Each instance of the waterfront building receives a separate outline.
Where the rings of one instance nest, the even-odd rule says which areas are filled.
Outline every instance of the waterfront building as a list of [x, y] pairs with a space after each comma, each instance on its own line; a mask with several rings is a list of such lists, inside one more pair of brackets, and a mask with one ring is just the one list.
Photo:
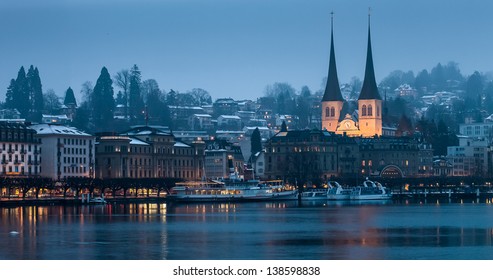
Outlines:
[[433, 158], [433, 172], [434, 176], [439, 177], [444, 177], [451, 176], [452, 174], [453, 166], [448, 159], [442, 156], [437, 156]]
[[325, 130], [300, 130], [296, 131], [279, 132], [265, 143], [265, 179], [298, 178], [318, 178], [326, 180], [332, 177], [346, 178], [355, 177], [385, 177], [389, 178], [416, 177], [425, 177], [433, 175], [433, 150], [430, 144], [419, 142], [416, 138], [406, 137], [376, 137], [372, 138], [360, 137], [350, 137], [329, 132]]
[[79, 177], [94, 178], [94, 164], [95, 154], [94, 149], [95, 137], [79, 130], [75, 128], [66, 126], [49, 124], [38, 124], [29, 126], [36, 131], [36, 136], [40, 141], [40, 147], [42, 162], [40, 159], [40, 176], [58, 180], [73, 177]]
[[489, 166], [488, 168], [489, 160], [489, 150], [490, 142], [485, 138], [479, 138], [463, 136], [459, 136], [459, 146], [451, 146], [447, 147], [447, 158], [452, 165], [452, 169], [451, 176], [484, 176], [488, 174]]
[[188, 144], [180, 141], [169, 131], [167, 127], [157, 126], [134, 126], [130, 130], [117, 135], [100, 135], [97, 140], [96, 149], [96, 178], [183, 178], [189, 180], [195, 180], [203, 177], [205, 144], [199, 137]]
[[292, 130], [294, 131], [280, 132], [270, 138], [265, 144], [265, 179], [288, 179], [292, 180], [306, 177], [321, 178], [327, 179], [333, 176], [338, 176], [338, 153], [337, 138], [341, 137], [327, 131], [317, 130]]
[[419, 143], [418, 140], [410, 137], [378, 137], [374, 138], [358, 138], [359, 149], [361, 162], [361, 176], [396, 178], [411, 177], [426, 177], [432, 175], [433, 162], [433, 151], [430, 144], [423, 143]]
[[331, 47], [329, 59], [329, 71], [326, 86], [322, 100], [322, 110], [321, 114], [322, 124], [322, 129], [342, 135], [352, 136], [373, 137], [382, 135], [382, 99], [379, 93], [375, 78], [371, 46], [370, 25], [368, 27], [368, 37], [367, 56], [365, 74], [361, 91], [358, 100], [358, 110], [356, 114], [352, 114], [349, 112], [344, 112], [344, 100], [341, 93], [337, 73], [335, 57], [333, 33], [333, 29], [331, 26]]
[[35, 177], [40, 176], [40, 164], [41, 160], [39, 139], [36, 136], [36, 131], [30, 128], [24, 123], [0, 121], [0, 154], [1, 158], [0, 173], [2, 176], [9, 177]]

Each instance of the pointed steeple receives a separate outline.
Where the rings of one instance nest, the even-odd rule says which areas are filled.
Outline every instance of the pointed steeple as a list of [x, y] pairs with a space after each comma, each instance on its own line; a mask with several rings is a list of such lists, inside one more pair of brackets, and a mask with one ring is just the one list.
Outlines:
[[376, 83], [373, 62], [371, 45], [370, 26], [370, 12], [368, 18], [368, 36], [367, 57], [366, 64], [365, 75], [361, 91], [358, 100], [364, 100], [373, 99], [382, 100], [382, 99], [378, 91], [378, 88]]
[[327, 82], [324, 94], [322, 101], [344, 101], [340, 89], [337, 73], [336, 65], [334, 48], [333, 31], [333, 11], [331, 14], [331, 46], [329, 62], [329, 68]]

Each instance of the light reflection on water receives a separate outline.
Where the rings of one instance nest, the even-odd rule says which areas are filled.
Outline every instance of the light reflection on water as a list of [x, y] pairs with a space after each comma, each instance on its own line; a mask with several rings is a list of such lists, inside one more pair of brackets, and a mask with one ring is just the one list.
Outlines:
[[302, 202], [286, 201], [288, 202], [180, 204], [118, 204], [87, 206], [39, 206], [7, 208], [0, 208], [0, 259], [493, 259], [493, 205], [484, 203], [435, 201], [409, 202], [378, 201], [367, 203], [356, 203], [325, 201]]

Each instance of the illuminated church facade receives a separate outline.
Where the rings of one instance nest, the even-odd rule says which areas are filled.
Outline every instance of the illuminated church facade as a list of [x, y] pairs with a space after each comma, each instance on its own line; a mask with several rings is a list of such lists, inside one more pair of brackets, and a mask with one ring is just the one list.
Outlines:
[[348, 114], [342, 115], [344, 100], [341, 93], [337, 73], [335, 57], [333, 33], [333, 27], [331, 27], [331, 45], [329, 63], [329, 68], [327, 82], [322, 102], [322, 129], [339, 134], [356, 137], [373, 137], [382, 135], [382, 99], [379, 93], [375, 78], [372, 55], [370, 29], [370, 23], [368, 29], [368, 40], [366, 66], [364, 79], [360, 94], [358, 98], [358, 112], [352, 115]]

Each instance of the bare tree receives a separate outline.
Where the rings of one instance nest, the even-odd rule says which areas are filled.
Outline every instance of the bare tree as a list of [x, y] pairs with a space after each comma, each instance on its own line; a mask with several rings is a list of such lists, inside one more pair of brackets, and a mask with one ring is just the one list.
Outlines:
[[130, 72], [128, 69], [124, 69], [120, 71], [113, 77], [115, 83], [118, 87], [122, 89], [123, 93], [124, 106], [124, 110], [125, 118], [128, 119], [128, 93], [130, 85]]
[[45, 111], [51, 114], [55, 114], [55, 111], [59, 110], [61, 107], [60, 97], [56, 95], [56, 94], [53, 89], [49, 89], [43, 94], [44, 100], [44, 107]]
[[86, 82], [82, 84], [81, 91], [82, 97], [85, 103], [86, 102], [91, 103], [91, 97], [93, 90], [93, 86], [91, 82], [90, 81], [86, 81]]

